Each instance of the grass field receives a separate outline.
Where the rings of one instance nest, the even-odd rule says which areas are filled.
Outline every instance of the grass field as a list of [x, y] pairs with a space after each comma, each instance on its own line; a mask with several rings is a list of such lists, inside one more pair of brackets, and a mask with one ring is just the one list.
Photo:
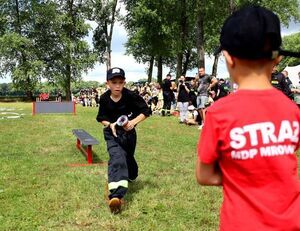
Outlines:
[[[0, 103], [0, 109], [11, 109], [24, 115], [18, 119], [0, 119], [0, 160], [1, 164], [0, 177], [0, 230], [120, 230], [124, 231], [129, 230], [190, 230], [218, 230], [219, 210], [222, 199], [221, 187], [201, 187], [197, 185], [194, 174], [194, 165], [196, 157], [196, 145], [199, 133], [196, 127], [189, 127], [179, 124], [177, 117], [164, 117], [152, 116], [137, 127], [138, 141], [136, 152], [136, 157], [139, 164], [140, 174], [137, 182], [130, 184], [128, 193], [125, 198], [126, 202], [123, 212], [118, 215], [111, 215], [104, 198], [108, 156], [102, 132], [102, 127], [96, 121], [97, 108], [84, 108], [77, 105], [77, 115], [59, 114], [48, 114], [31, 116], [31, 103]], [[73, 164], [82, 164], [86, 163], [85, 157], [75, 147], [76, 140], [71, 131], [75, 128], [83, 128], [99, 140], [100, 144], [93, 147], [95, 159], [99, 164], [90, 166], [72, 167]]]

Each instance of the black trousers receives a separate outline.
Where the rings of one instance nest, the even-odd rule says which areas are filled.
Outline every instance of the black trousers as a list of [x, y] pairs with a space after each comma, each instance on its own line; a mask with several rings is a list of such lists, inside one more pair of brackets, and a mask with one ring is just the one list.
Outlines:
[[121, 128], [117, 128], [117, 137], [114, 137], [110, 128], [104, 128], [104, 137], [107, 144], [107, 150], [109, 154], [108, 169], [108, 186], [110, 193], [109, 198], [115, 198], [113, 197], [123, 198], [126, 193], [128, 189], [128, 180], [133, 180], [137, 178], [138, 174], [138, 166], [136, 161], [134, 155], [136, 144], [137, 137], [135, 129], [127, 132]]
[[170, 92], [163, 92], [163, 99], [164, 103], [163, 101], [162, 115], [164, 116], [165, 114], [170, 115], [170, 111], [172, 102], [172, 95], [170, 95], [174, 93]]

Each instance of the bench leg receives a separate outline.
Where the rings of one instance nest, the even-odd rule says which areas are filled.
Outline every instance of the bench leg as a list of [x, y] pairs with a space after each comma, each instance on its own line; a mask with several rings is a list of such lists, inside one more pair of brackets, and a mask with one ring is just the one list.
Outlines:
[[87, 159], [89, 164], [93, 163], [92, 162], [92, 145], [88, 145], [87, 148]]
[[79, 150], [81, 148], [81, 144], [79, 139], [77, 139], [77, 143], [76, 146]]

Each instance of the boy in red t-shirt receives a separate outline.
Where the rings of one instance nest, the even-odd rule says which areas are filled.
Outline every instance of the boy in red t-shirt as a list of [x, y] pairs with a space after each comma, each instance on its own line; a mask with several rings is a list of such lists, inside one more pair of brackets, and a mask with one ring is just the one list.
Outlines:
[[221, 46], [219, 51], [223, 51], [231, 78], [239, 86], [237, 91], [217, 101], [207, 110], [206, 119], [198, 145], [198, 156], [196, 166], [196, 175], [198, 183], [202, 185], [222, 185], [224, 198], [221, 210], [220, 221], [220, 230], [240, 231], [267, 230], [300, 230], [300, 182], [298, 174], [298, 163], [296, 152], [299, 146], [299, 134], [300, 112], [296, 104], [278, 90], [272, 87], [270, 80], [272, 69], [281, 59], [281, 55], [300, 56], [300, 54], [281, 50], [280, 22], [278, 18], [273, 12], [261, 7], [249, 6], [234, 13], [226, 20], [223, 26], [220, 38]]

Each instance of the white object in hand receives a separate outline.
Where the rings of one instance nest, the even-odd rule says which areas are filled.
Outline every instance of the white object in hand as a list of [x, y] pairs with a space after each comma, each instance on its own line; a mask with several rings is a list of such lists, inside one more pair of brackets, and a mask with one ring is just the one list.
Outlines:
[[117, 118], [116, 124], [121, 127], [125, 126], [128, 122], [128, 117], [125, 115], [120, 116], [118, 119]]

